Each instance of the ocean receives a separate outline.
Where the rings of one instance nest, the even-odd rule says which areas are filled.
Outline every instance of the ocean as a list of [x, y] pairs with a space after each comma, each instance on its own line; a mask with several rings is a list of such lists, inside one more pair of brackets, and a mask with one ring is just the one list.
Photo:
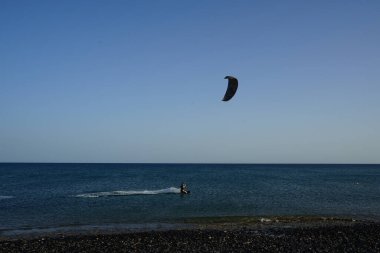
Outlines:
[[[100, 227], [129, 227], [133, 228], [161, 226], [180, 223], [189, 218], [200, 217], [231, 216], [261, 216], [265, 217], [295, 215], [342, 216], [360, 219], [380, 220], [380, 165], [337, 165], [325, 164], [321, 165], [299, 164], [92, 164], [0, 163], [0, 236], [42, 230], [49, 231], [80, 228], [81, 229]], [[192, 194], [184, 195], [180, 194], [179, 187], [182, 182], [186, 183]]]

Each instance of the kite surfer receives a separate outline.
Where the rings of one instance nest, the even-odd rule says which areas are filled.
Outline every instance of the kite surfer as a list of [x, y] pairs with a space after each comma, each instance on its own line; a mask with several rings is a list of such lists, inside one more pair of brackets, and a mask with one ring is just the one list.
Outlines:
[[180, 193], [183, 194], [189, 194], [190, 192], [187, 188], [186, 184], [184, 183], [182, 183], [180, 187]]

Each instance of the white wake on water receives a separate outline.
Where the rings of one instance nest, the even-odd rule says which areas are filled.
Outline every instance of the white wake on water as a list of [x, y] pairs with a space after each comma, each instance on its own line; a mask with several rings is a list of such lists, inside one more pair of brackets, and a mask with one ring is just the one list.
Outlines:
[[12, 196], [6, 196], [0, 195], [0, 200], [7, 199], [15, 198]]
[[155, 190], [139, 190], [123, 191], [119, 191], [99, 192], [89, 193], [79, 194], [75, 197], [92, 198], [103, 197], [116, 196], [120, 196], [141, 195], [149, 195], [166, 194], [170, 194], [170, 193], [174, 194], [178, 194], [180, 193], [180, 189], [175, 187], [170, 187], [170, 188]]

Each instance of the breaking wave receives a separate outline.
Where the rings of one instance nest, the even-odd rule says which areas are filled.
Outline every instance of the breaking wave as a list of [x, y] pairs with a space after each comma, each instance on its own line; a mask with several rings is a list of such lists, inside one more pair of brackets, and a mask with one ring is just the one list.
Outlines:
[[155, 190], [139, 190], [123, 191], [119, 191], [99, 192], [89, 193], [79, 194], [75, 197], [92, 198], [102, 197], [119, 196], [142, 195], [147, 195], [168, 194], [178, 194], [180, 193], [180, 189], [175, 187], [170, 187], [170, 188]]

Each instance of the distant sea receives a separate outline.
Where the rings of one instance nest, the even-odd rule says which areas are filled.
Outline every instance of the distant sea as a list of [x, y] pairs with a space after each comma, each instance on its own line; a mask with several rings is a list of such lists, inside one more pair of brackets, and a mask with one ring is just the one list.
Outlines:
[[[380, 165], [369, 165], [325, 164], [321, 165], [297, 164], [75, 164], [0, 163], [0, 236], [40, 230], [52, 231], [62, 229], [129, 226], [133, 228], [179, 223], [188, 218], [199, 217], [232, 216], [278, 216], [297, 215], [342, 216], [360, 219], [380, 220]], [[188, 195], [180, 195], [179, 190], [180, 182], [185, 182], [192, 193]]]

